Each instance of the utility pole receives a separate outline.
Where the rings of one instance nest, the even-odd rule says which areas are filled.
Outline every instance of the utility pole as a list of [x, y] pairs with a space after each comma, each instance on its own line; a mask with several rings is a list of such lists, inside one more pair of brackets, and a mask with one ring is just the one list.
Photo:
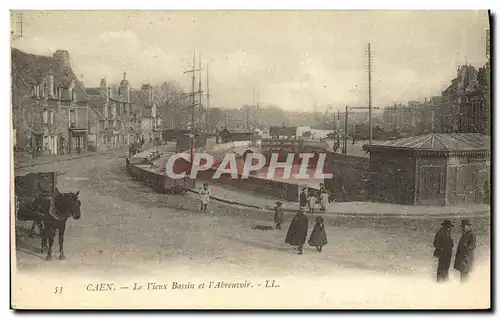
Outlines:
[[338, 130], [337, 129], [336, 122], [336, 115], [337, 114], [333, 113], [333, 123], [334, 131]]
[[343, 154], [347, 154], [347, 133], [348, 115], [348, 106], [346, 105], [345, 117], [344, 132], [344, 141]]
[[372, 144], [372, 94], [371, 75], [372, 68], [371, 61], [371, 57], [372, 59], [371, 52], [371, 45], [372, 44], [368, 43], [368, 82], [369, 88], [368, 86], [369, 96], [368, 106], [369, 110], [369, 144]]
[[[199, 54], [199, 86], [198, 90], [199, 98], [199, 102], [200, 110], [203, 110], [203, 105], [202, 82], [202, 78], [201, 55], [201, 51]], [[206, 117], [206, 114], [205, 115]]]
[[[14, 15], [16, 16], [15, 21], [15, 29], [17, 30], [11, 30], [12, 41], [23, 37], [23, 13], [21, 12]], [[19, 30], [19, 34], [18, 32]]]
[[210, 99], [209, 82], [209, 73], [208, 62], [207, 64], [207, 84], [207, 98], [206, 115], [206, 124], [207, 130], [208, 132], [210, 127], [209, 120], [209, 113]]
[[261, 118], [260, 109], [259, 98], [259, 94], [257, 91], [257, 126], [260, 126], [260, 116]]

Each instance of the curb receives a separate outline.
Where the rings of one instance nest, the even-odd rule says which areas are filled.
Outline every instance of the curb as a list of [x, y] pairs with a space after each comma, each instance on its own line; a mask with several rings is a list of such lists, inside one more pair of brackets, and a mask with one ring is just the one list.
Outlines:
[[92, 157], [94, 156], [106, 154], [107, 153], [92, 153], [94, 154], [89, 154], [82, 156], [77, 157], [73, 157], [69, 158], [49, 161], [38, 163], [25, 164], [17, 165], [14, 166], [15, 169], [21, 168], [25, 168], [43, 165], [47, 164], [64, 162], [78, 159]]
[[18, 165], [14, 165], [14, 169], [26, 168], [43, 165], [54, 163], [58, 163], [75, 160], [85, 158], [92, 157], [100, 155], [103, 155], [110, 154], [119, 149], [119, 148], [110, 151], [102, 152], [93, 152], [90, 154], [83, 155], [81, 156], [73, 157], [62, 159], [51, 160], [39, 163], [23, 164]]
[[[460, 213], [454, 214], [445, 214], [441, 215], [431, 214], [386, 214], [378, 214], [356, 213], [315, 213], [315, 216], [324, 216], [347, 217], [372, 218], [374, 217], [383, 218], [427, 218], [438, 219], [445, 218], [482, 217], [489, 216], [490, 211], [478, 211], [464, 214]], [[249, 208], [253, 208], [266, 211], [274, 211], [272, 207], [266, 206], [258, 206], [250, 204], [228, 200], [219, 197], [211, 196], [210, 198], [220, 202], [241, 206]], [[297, 212], [297, 210], [289, 209], [284, 209], [284, 212], [295, 213]], [[198, 190], [188, 189], [187, 190], [193, 193], [198, 194]]]

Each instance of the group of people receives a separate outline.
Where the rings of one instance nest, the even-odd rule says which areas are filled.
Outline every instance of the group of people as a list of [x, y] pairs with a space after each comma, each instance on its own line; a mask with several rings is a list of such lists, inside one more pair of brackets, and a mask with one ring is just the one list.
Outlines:
[[[311, 214], [314, 214], [316, 206], [318, 199], [313, 195], [308, 193], [308, 187], [303, 187], [299, 196], [299, 201], [300, 209], [308, 209]], [[318, 194], [320, 209], [322, 212], [326, 212], [329, 202], [329, 193], [325, 186], [321, 182], [320, 187]]]
[[[299, 210], [293, 218], [291, 222], [284, 242], [296, 247], [298, 254], [303, 254], [303, 248], [307, 238], [309, 219], [305, 212], [309, 211], [310, 214], [314, 214], [316, 205], [316, 197], [308, 194], [307, 187], [304, 187], [301, 191], [299, 198]], [[323, 217], [317, 216], [315, 225], [308, 241], [309, 246], [316, 247], [318, 252], [321, 252], [324, 246], [328, 244]], [[319, 194], [321, 211], [325, 213], [329, 200], [329, 193], [324, 185], [325, 184], [320, 184]], [[276, 202], [274, 219], [276, 224], [276, 229], [281, 229], [281, 225], [283, 221], [284, 210], [281, 202]]]
[[[437, 277], [437, 282], [443, 282], [448, 280], [450, 266], [453, 253], [454, 242], [451, 236], [451, 231], [454, 226], [450, 220], [444, 220], [441, 227], [435, 235], [433, 244], [435, 248], [433, 255], [438, 258]], [[463, 283], [468, 278], [473, 266], [473, 254], [476, 247], [476, 238], [472, 231], [472, 227], [470, 221], [464, 218], [461, 222], [461, 227], [462, 235], [458, 243], [455, 255], [454, 269], [460, 272], [460, 278]]]
[[[305, 213], [305, 209], [300, 209], [293, 218], [291, 222], [284, 242], [296, 247], [298, 254], [303, 255], [303, 248], [307, 238], [309, 220], [307, 215]], [[324, 246], [328, 243], [324, 223], [324, 217], [318, 216], [314, 227], [309, 239], [308, 244], [313, 247], [316, 247], [317, 251], [321, 252]], [[277, 222], [277, 229], [281, 229], [283, 211], [281, 207], [281, 203], [277, 202], [275, 217], [275, 221]]]
[[[315, 197], [307, 195], [307, 188], [303, 188], [301, 192], [299, 200], [300, 206], [298, 211], [292, 219], [285, 239], [285, 243], [295, 246], [298, 254], [302, 255], [304, 246], [307, 238], [309, 219], [305, 213], [308, 211], [313, 215], [315, 201], [310, 199]], [[445, 220], [440, 228], [435, 235], [433, 244], [435, 248], [433, 256], [438, 258], [437, 277], [437, 282], [442, 282], [448, 280], [453, 252], [454, 242], [451, 236], [451, 229], [454, 227], [450, 220]], [[476, 247], [476, 238], [472, 231], [472, 225], [468, 219], [462, 219], [461, 224], [462, 235], [459, 241], [455, 256], [454, 269], [460, 272], [460, 277], [462, 282], [467, 279], [472, 269], [473, 263], [473, 253]], [[307, 243], [311, 246], [316, 248], [318, 252], [322, 252], [323, 248], [328, 242], [323, 217], [319, 216], [315, 219], [316, 222]], [[211, 191], [208, 187], [208, 183], [204, 183], [202, 187], [198, 190], [200, 201], [200, 211], [206, 212], [211, 195]], [[284, 209], [281, 202], [277, 201], [274, 210], [274, 220], [276, 225], [276, 229], [281, 229], [284, 219]], [[324, 201], [328, 202], [328, 192], [322, 183], [319, 190], [320, 197], [320, 204]], [[322, 211], [326, 210], [326, 205], [321, 205]]]

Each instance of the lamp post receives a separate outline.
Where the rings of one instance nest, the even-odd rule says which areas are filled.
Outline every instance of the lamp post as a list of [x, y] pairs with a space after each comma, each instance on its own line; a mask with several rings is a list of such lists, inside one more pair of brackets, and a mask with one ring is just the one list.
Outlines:
[[[367, 110], [375, 109], [379, 109], [379, 107], [358, 107], [354, 106], [350, 107], [346, 105], [345, 117], [344, 130], [344, 145], [343, 149], [342, 154], [347, 154], [347, 130], [348, 116], [349, 112], [355, 109], [369, 109]], [[370, 138], [370, 142], [371, 144], [371, 140]], [[371, 132], [370, 135], [371, 137]]]

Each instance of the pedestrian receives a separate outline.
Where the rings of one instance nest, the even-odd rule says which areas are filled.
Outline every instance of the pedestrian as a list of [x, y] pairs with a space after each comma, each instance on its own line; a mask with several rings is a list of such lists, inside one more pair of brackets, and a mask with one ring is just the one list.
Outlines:
[[299, 197], [299, 210], [308, 206], [308, 200], [307, 187], [303, 187]]
[[274, 220], [276, 224], [276, 229], [281, 229], [281, 225], [283, 222], [284, 210], [280, 201], [278, 201], [275, 203], [276, 205], [274, 209], [275, 210], [274, 219]]
[[314, 214], [316, 203], [317, 200], [315, 196], [311, 195], [309, 198], [308, 202], [309, 210], [310, 214]]
[[447, 281], [448, 279], [449, 270], [451, 263], [452, 254], [452, 250], [454, 246], [453, 240], [451, 236], [451, 230], [453, 226], [450, 220], [444, 220], [440, 229], [436, 233], [434, 239], [433, 245], [435, 248], [433, 256], [438, 258], [437, 275], [437, 282]]
[[304, 213], [304, 209], [300, 209], [297, 213], [293, 218], [291, 222], [286, 236], [285, 243], [292, 245], [297, 247], [298, 254], [303, 255], [303, 246], [306, 240], [308, 227], [308, 217]]
[[208, 183], [204, 183], [202, 187], [199, 189], [200, 203], [201, 201], [200, 210], [203, 212], [207, 212], [207, 209], [208, 203], [210, 199], [211, 193], [208, 187]]
[[329, 195], [328, 197], [328, 192], [325, 188], [320, 195], [320, 202], [321, 210], [322, 212], [326, 212], [329, 203], [328, 202]]
[[462, 236], [459, 241], [456, 252], [454, 265], [454, 269], [460, 271], [460, 277], [462, 283], [467, 280], [472, 269], [473, 265], [473, 253], [476, 247], [476, 238], [471, 229], [471, 223], [467, 218], [461, 221]]
[[316, 223], [310, 236], [308, 243], [311, 246], [316, 247], [317, 251], [321, 253], [323, 246], [324, 246], [328, 243], [327, 238], [326, 232], [324, 228], [324, 221], [323, 217], [319, 216], [317, 217], [316, 218]]

